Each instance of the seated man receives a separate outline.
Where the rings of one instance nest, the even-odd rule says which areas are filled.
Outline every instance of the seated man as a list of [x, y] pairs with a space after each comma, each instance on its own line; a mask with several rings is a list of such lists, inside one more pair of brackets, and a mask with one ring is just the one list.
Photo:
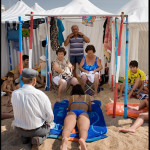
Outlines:
[[11, 100], [13, 108], [14, 114], [14, 120], [11, 126], [15, 126], [17, 131], [22, 137], [23, 142], [24, 144], [29, 142], [32, 137], [31, 144], [32, 144], [32, 148], [38, 148], [39, 145], [42, 144], [49, 134], [50, 130], [50, 123], [52, 123], [54, 119], [53, 112], [51, 107], [51, 103], [49, 99], [45, 93], [40, 90], [39, 90], [34, 87], [36, 83], [36, 77], [38, 76], [38, 72], [34, 70], [29, 68], [25, 68], [22, 72], [23, 82], [23, 87], [16, 90], [12, 92], [12, 98]]
[[[138, 62], [136, 60], [132, 60], [134, 61], [131, 61], [129, 65], [130, 69], [128, 71], [128, 99], [133, 95], [137, 95], [143, 90], [144, 86], [144, 82], [146, 79], [145, 73], [141, 70], [138, 67]], [[124, 91], [125, 84], [125, 80], [124, 80], [122, 85], [120, 86], [119, 84], [118, 88], [120, 91], [119, 96], [118, 94], [118, 98], [122, 96], [122, 92]]]
[[103, 67], [101, 63], [99, 58], [94, 54], [96, 51], [94, 46], [92, 45], [88, 45], [85, 50], [85, 52], [88, 54], [82, 58], [79, 68], [81, 72], [81, 85], [84, 90], [87, 79], [91, 80], [90, 82], [94, 83], [94, 89], [95, 91], [94, 96], [97, 96], [97, 91], [99, 83], [99, 71], [104, 68]]
[[57, 59], [53, 62], [52, 73], [53, 71], [52, 77], [53, 75], [53, 82], [57, 85], [59, 85], [57, 100], [57, 102], [60, 102], [62, 92], [64, 91], [64, 88], [65, 90], [67, 86], [67, 82], [70, 82], [70, 84], [74, 85], [78, 84], [78, 82], [77, 78], [70, 76], [70, 78], [68, 79], [65, 78], [65, 76], [62, 76], [67, 72], [65, 71], [67, 67], [67, 69], [73, 69], [73, 67], [71, 63], [67, 60], [66, 60], [64, 56], [66, 55], [66, 52], [64, 48], [62, 47], [61, 47], [56, 51]]

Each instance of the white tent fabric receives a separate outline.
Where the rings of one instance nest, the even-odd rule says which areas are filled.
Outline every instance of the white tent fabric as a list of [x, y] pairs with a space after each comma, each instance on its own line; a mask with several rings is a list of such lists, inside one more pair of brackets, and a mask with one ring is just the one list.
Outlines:
[[128, 22], [131, 23], [135, 23], [140, 22], [138, 23], [144, 22], [148, 22], [148, 0], [130, 0], [130, 2], [129, 2], [120, 9], [117, 13], [117, 14], [121, 14], [119, 13], [124, 12], [126, 15], [127, 13], [129, 17], [128, 18]]
[[52, 14], [57, 15], [64, 15], [68, 14], [66, 15], [72, 14], [70, 15], [74, 14], [72, 15], [92, 14], [90, 15], [94, 14], [101, 15], [105, 14], [110, 15], [111, 13], [104, 11], [100, 9], [94, 5], [88, 0], [72, 0], [70, 3], [63, 7], [54, 8], [54, 9], [49, 10], [48, 9], [46, 13], [49, 14], [54, 15]]
[[[5, 10], [2, 14], [1, 22], [4, 23], [7, 21], [11, 22], [15, 22], [14, 21], [18, 22], [18, 16], [21, 16], [21, 20], [26, 21], [30, 20], [30, 16], [25, 16], [25, 14], [30, 14], [32, 12], [37, 13], [41, 13], [41, 9], [39, 12], [35, 10], [34, 10], [27, 5], [21, 0], [19, 1], [6, 11]], [[39, 17], [34, 17], [35, 19], [37, 18], [41, 18]]]
[[31, 8], [36, 12], [41, 12], [39, 13], [44, 14], [46, 10], [41, 7], [38, 3], [35, 3]]
[[[63, 31], [64, 39], [71, 33], [71, 27], [73, 24], [77, 24], [79, 27], [80, 32], [82, 32], [89, 37], [91, 41], [90, 44], [92, 44], [95, 46], [96, 50], [96, 55], [101, 59], [103, 67], [104, 65], [104, 56], [102, 48], [103, 44], [103, 24], [105, 19], [97, 20], [94, 23], [94, 27], [89, 27], [82, 24], [82, 20], [80, 18], [80, 22], [76, 21], [76, 22], [69, 21], [64, 19], [63, 22], [65, 29], [64, 33]], [[73, 0], [72, 2], [65, 6], [61, 9], [62, 7], [58, 9], [59, 8], [56, 8], [59, 13], [64, 14], [71, 12], [72, 16], [75, 12], [77, 15], [86, 14], [95, 14], [102, 15], [106, 14], [108, 15], [111, 13], [108, 13], [98, 8], [91, 3], [87, 0]], [[33, 61], [32, 66], [33, 68], [35, 63], [39, 63], [39, 57], [42, 55], [46, 55], [46, 49], [42, 47], [42, 44], [40, 40], [39, 39], [39, 30], [37, 29], [35, 29], [33, 33], [33, 50], [32, 59]], [[2, 69], [1, 75], [3, 76], [7, 75], [6, 74], [9, 70], [9, 62], [8, 47], [8, 43], [6, 42], [5, 45], [2, 45], [2, 49], [5, 56], [7, 55], [7, 59], [4, 60], [1, 55], [1, 57], [4, 61], [1, 63]], [[14, 70], [15, 66], [19, 63], [19, 52], [11, 48], [11, 56], [13, 67]], [[23, 54], [29, 54], [29, 38], [23, 38]], [[52, 60], [56, 58], [56, 54], [55, 51], [52, 51], [52, 55], [51, 56]], [[2, 34], [0, 39], [4, 39], [6, 41], [7, 41], [7, 32], [5, 32], [5, 39]], [[66, 47], [67, 55], [68, 53], [69, 46]], [[3, 25], [2, 28], [5, 28], [5, 25]], [[102, 73], [104, 73], [104, 69], [103, 68]], [[51, 13], [53, 12], [49, 10], [48, 12], [52, 12]], [[30, 12], [26, 12], [24, 14], [28, 13]], [[55, 14], [56, 16], [56, 12], [52, 14]], [[3, 69], [5, 67], [8, 69]], [[74, 21], [77, 19], [73, 19]], [[20, 3], [22, 2], [23, 4], [22, 0]], [[16, 5], [18, 3], [17, 1]], [[23, 10], [25, 9], [23, 8], [22, 8]], [[86, 45], [87, 44], [83, 45], [86, 46]], [[68, 57], [68, 56], [69, 55], [65, 56]], [[5, 65], [6, 63], [7, 65], [7, 66]]]
[[[145, 72], [145, 74], [148, 74], [148, 59], [149, 61], [148, 54], [148, 0], [142, 0], [144, 1], [138, 0], [131, 0], [131, 1], [121, 8], [118, 12], [118, 14], [122, 14], [120, 13], [123, 12], [128, 15], [129, 29], [129, 40], [128, 49], [129, 53], [128, 58], [128, 62], [130, 62], [132, 60], [137, 60], [139, 64], [139, 68]], [[121, 59], [120, 75], [120, 77], [124, 77], [125, 73], [125, 60], [126, 42], [126, 25], [124, 24], [122, 36], [121, 52], [122, 50]], [[119, 33], [120, 25], [119, 20], [117, 25], [118, 29], [118, 33]], [[111, 85], [111, 79], [110, 77], [109, 80], [109, 85]], [[112, 73], [110, 70], [109, 75], [111, 78]], [[124, 19], [124, 23], [126, 20], [127, 19]]]

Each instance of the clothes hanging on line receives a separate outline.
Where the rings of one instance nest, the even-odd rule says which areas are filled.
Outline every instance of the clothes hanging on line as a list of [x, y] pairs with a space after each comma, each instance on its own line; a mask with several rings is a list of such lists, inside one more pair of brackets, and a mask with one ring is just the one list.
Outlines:
[[110, 18], [109, 16], [107, 21], [105, 33], [104, 44], [104, 49], [103, 47], [104, 54], [106, 57], [108, 61], [109, 63], [110, 61], [110, 57], [111, 59], [110, 55], [111, 57], [112, 47], [112, 42], [111, 29], [111, 25]]
[[83, 24], [87, 26], [93, 27], [93, 22], [95, 21], [96, 17], [97, 16], [83, 16], [82, 19], [82, 24]]
[[63, 31], [65, 30], [65, 29], [61, 20], [59, 19], [57, 19], [58, 35], [59, 46], [62, 46], [62, 44], [64, 41]]
[[58, 28], [56, 22], [56, 18], [52, 17], [50, 23], [51, 27], [50, 25], [50, 32], [51, 46], [54, 51], [56, 51], [57, 50], [59, 46], [58, 37]]

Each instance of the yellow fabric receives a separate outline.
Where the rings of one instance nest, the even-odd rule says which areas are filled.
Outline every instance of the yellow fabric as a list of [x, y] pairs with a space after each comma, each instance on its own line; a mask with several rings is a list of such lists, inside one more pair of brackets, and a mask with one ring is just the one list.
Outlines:
[[[132, 73], [130, 69], [128, 71], [128, 84], [133, 85], [135, 82], [136, 78], [138, 78], [138, 76], [141, 80], [142, 81], [146, 80], [146, 78], [145, 74], [142, 70], [138, 69], [137, 68], [137, 73]], [[125, 77], [124, 78], [125, 80]]]
[[9, 71], [12, 72], [14, 75], [14, 70]]

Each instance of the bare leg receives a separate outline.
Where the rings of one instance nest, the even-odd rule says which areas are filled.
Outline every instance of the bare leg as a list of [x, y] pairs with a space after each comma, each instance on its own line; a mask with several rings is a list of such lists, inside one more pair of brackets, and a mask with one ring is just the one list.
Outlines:
[[74, 77], [70, 80], [70, 84], [74, 85], [73, 86], [80, 83], [78, 81], [77, 78]]
[[4, 119], [13, 118], [15, 116], [13, 114], [7, 113], [2, 113], [1, 116], [2, 121]]
[[43, 87], [45, 87], [44, 82], [44, 76], [41, 75], [41, 83]]
[[136, 77], [135, 84], [133, 86], [132, 90], [130, 91], [128, 95], [128, 100], [132, 95], [134, 90], [136, 90], [139, 86], [140, 88], [141, 82], [141, 81], [139, 77], [137, 79]]
[[76, 124], [76, 116], [73, 112], [69, 112], [64, 121], [64, 128], [62, 134], [62, 144], [60, 149], [63, 150], [67, 150], [67, 145], [68, 139], [72, 130], [73, 130]]
[[88, 79], [86, 75], [82, 75], [81, 78], [81, 86], [84, 90], [85, 86], [87, 79]]
[[90, 122], [89, 117], [87, 113], [83, 113], [78, 117], [77, 126], [79, 131], [79, 135], [80, 139], [79, 138], [79, 143], [81, 147], [81, 150], [87, 150], [85, 141], [86, 141], [88, 135], [89, 125], [90, 127]]
[[59, 82], [59, 87], [58, 91], [57, 102], [60, 102], [61, 94], [64, 90], [65, 88], [66, 90], [67, 84], [66, 80], [62, 79], [60, 79]]
[[97, 92], [99, 81], [99, 75], [97, 74], [95, 74], [94, 81], [94, 87], [95, 91], [94, 96], [97, 96]]
[[127, 129], [122, 129], [118, 131], [124, 132], [128, 132], [135, 133], [137, 128], [141, 126], [144, 122], [144, 120], [148, 120], [148, 112], [143, 113], [139, 114], [139, 116], [131, 127]]
[[75, 78], [76, 76], [76, 63], [71, 64], [74, 66], [73, 75]]

